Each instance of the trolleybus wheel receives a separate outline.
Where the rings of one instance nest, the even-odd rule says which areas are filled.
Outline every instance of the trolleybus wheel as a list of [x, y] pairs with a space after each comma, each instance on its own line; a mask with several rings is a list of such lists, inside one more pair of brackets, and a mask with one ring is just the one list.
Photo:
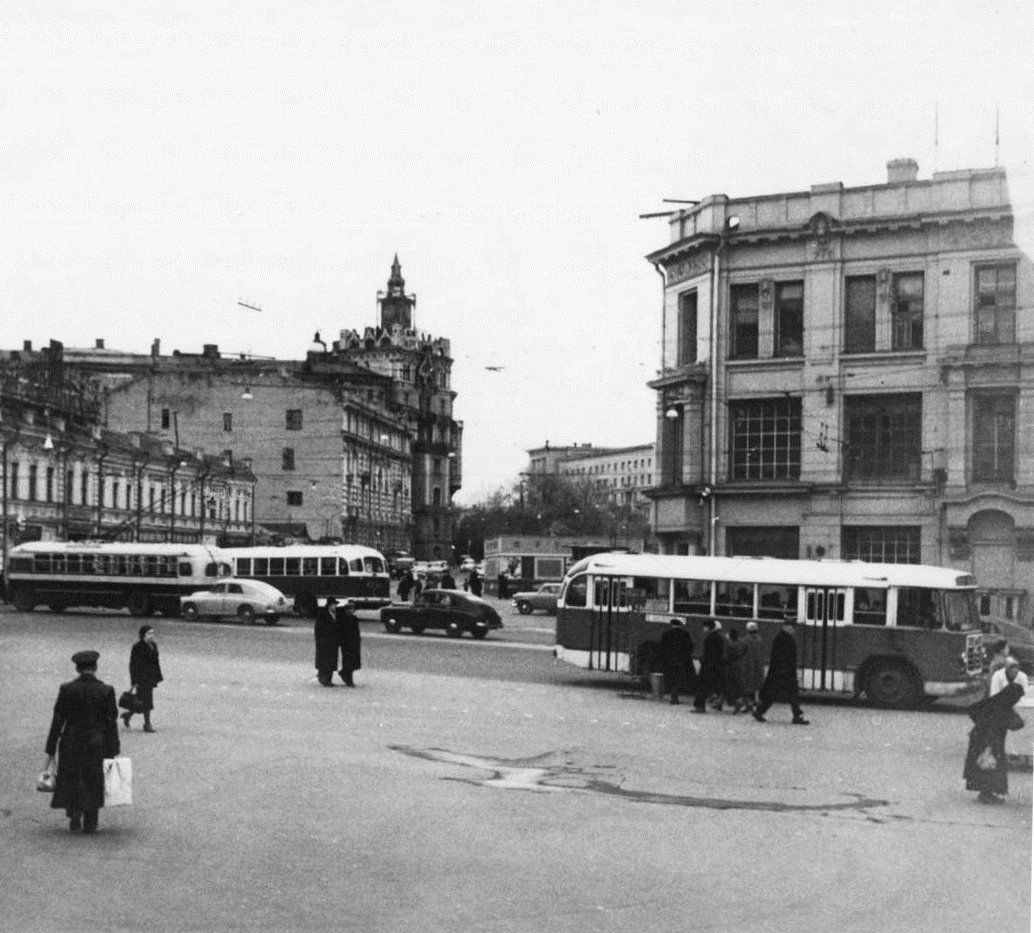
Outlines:
[[244, 604], [239, 607], [237, 611], [237, 617], [240, 622], [246, 624], [254, 624], [255, 620], [255, 614], [253, 609], [249, 604]]
[[135, 616], [145, 616], [150, 614], [151, 609], [149, 595], [143, 591], [132, 591], [127, 600], [127, 607], [131, 614]]
[[27, 612], [34, 610], [36, 603], [36, 597], [34, 592], [30, 586], [18, 585], [14, 587], [12, 595], [12, 602], [19, 611]]
[[383, 623], [386, 630], [390, 633], [397, 633], [401, 631], [401, 626], [397, 619], [391, 616], [385, 618]]
[[892, 661], [877, 661], [869, 672], [866, 682], [866, 692], [871, 702], [876, 706], [883, 708], [894, 708], [914, 706], [918, 704], [922, 696], [922, 689], [915, 676], [903, 663]]
[[195, 603], [185, 603], [182, 608], [181, 613], [183, 617], [190, 621], [196, 621], [199, 617], [199, 611]]
[[62, 599], [56, 599], [48, 603], [48, 607], [51, 612], [58, 613], [64, 612], [67, 607], [67, 603]]
[[424, 633], [424, 626], [420, 625], [415, 625], [410, 627], [413, 633], [418, 635]]
[[531, 603], [525, 600], [520, 600], [517, 605], [518, 612], [522, 615], [527, 615], [533, 613], [533, 607]]

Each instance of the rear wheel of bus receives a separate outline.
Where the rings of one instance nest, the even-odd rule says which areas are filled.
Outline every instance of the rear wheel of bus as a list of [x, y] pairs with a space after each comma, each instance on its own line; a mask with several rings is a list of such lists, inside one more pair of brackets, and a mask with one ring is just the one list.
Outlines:
[[126, 605], [130, 613], [135, 616], [145, 616], [150, 614], [151, 610], [150, 598], [145, 591], [137, 590], [130, 593], [127, 599]]
[[31, 587], [24, 585], [16, 585], [13, 589], [11, 598], [13, 603], [18, 610], [25, 612], [32, 611], [36, 605], [36, 598], [35, 593]]
[[871, 664], [865, 679], [867, 696], [873, 705], [883, 708], [906, 708], [918, 706], [923, 696], [922, 685], [914, 671], [905, 663], [892, 659], [878, 659]]

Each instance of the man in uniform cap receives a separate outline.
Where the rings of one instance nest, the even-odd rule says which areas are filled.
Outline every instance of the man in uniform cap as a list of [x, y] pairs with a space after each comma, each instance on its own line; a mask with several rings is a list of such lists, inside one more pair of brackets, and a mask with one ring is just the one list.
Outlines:
[[52, 759], [57, 755], [56, 785], [50, 807], [66, 810], [72, 831], [95, 832], [98, 824], [98, 809], [104, 806], [104, 786], [103, 759], [119, 755], [120, 743], [117, 727], [117, 710], [114, 688], [100, 681], [95, 675], [100, 654], [92, 649], [74, 653], [72, 660], [79, 674], [78, 678], [60, 686], [46, 745], [46, 754]]

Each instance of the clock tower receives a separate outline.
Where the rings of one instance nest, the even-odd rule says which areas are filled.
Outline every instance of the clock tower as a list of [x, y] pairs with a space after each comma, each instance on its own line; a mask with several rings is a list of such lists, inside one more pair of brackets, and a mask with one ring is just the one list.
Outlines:
[[406, 295], [404, 290], [405, 281], [401, 274], [400, 262], [396, 253], [391, 269], [391, 273], [387, 285], [387, 291], [378, 293], [378, 299], [381, 309], [381, 326], [383, 330], [388, 331], [396, 324], [407, 330], [413, 328], [413, 312], [416, 301], [416, 295]]

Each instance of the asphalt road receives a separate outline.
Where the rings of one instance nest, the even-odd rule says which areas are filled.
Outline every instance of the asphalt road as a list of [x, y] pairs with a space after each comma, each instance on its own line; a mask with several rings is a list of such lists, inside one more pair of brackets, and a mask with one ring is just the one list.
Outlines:
[[[518, 624], [479, 642], [433, 635], [389, 635], [364, 622], [364, 665], [355, 690], [320, 688], [313, 677], [311, 632], [303, 622], [270, 629], [155, 619], [166, 682], [156, 691], [155, 735], [123, 731], [123, 752], [134, 759], [135, 803], [103, 811], [97, 836], [76, 836], [33, 788], [57, 684], [73, 676], [69, 655], [86, 646], [101, 651], [100, 676], [123, 690], [138, 620], [122, 614], [20, 614], [0, 607], [5, 756], [1, 759], [0, 921], [4, 929], [34, 931], [97, 930], [623, 931], [628, 929], [718, 931], [1030, 930], [1031, 775], [1013, 772], [1008, 805], [982, 808], [963, 790], [960, 775], [968, 721], [956, 712], [878, 712], [848, 703], [809, 704], [810, 727], [790, 727], [788, 711], [775, 709], [765, 725], [724, 713], [702, 716], [639, 696], [625, 684], [556, 664], [548, 648], [549, 617], [525, 617]], [[1029, 728], [1009, 739], [1028, 745]]]

